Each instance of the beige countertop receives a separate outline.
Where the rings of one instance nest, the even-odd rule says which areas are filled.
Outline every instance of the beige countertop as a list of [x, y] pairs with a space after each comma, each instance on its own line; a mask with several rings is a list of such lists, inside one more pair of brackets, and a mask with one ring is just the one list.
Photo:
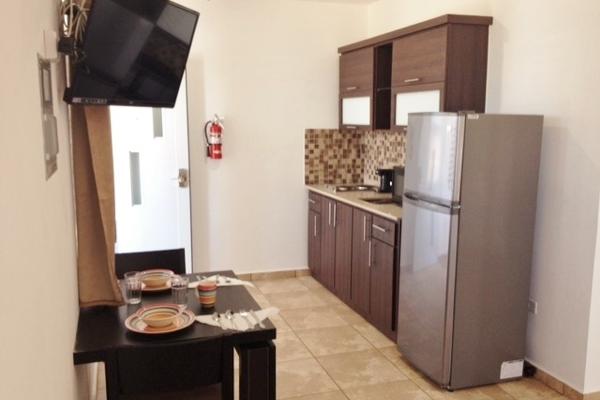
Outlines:
[[321, 184], [317, 185], [306, 185], [308, 190], [334, 199], [350, 205], [367, 211], [393, 221], [400, 221], [402, 218], [402, 214], [403, 210], [401, 206], [395, 203], [385, 204], [375, 204], [367, 202], [361, 199], [382, 198], [391, 198], [391, 194], [387, 193], [379, 193], [370, 191], [364, 192], [334, 192], [335, 185], [328, 185]]

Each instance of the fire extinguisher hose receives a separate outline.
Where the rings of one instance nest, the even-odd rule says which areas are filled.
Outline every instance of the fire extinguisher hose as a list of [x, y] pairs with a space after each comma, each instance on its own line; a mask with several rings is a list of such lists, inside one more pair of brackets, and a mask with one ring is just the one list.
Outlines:
[[205, 125], [204, 129], [205, 141], [206, 141], [207, 155], [210, 155], [210, 147], [208, 131], [209, 126], [212, 124], [212, 121], [208, 121]]

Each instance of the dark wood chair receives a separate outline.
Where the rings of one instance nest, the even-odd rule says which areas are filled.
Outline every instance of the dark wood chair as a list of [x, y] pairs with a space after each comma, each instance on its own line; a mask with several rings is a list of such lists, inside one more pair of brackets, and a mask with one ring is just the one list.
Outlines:
[[233, 373], [232, 350], [228, 351], [222, 340], [220, 342], [210, 341], [184, 344], [178, 343], [159, 346], [154, 343], [152, 347], [124, 349], [117, 352], [119, 392], [119, 400], [219, 400], [229, 398], [223, 394], [228, 390], [223, 390], [222, 385], [227, 384], [233, 384]]
[[135, 271], [141, 271], [154, 268], [163, 268], [172, 270], [175, 274], [185, 274], [185, 249], [176, 249], [172, 250], [154, 251], [148, 252], [126, 253], [115, 254], [115, 261], [117, 278], [122, 279], [126, 272]]

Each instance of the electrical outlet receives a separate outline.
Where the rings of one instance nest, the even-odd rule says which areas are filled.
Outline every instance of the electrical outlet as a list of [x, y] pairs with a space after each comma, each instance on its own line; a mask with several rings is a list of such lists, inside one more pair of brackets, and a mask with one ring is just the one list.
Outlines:
[[533, 314], [537, 314], [538, 312], [538, 302], [532, 299], [529, 299], [528, 304], [528, 309], [529, 313]]

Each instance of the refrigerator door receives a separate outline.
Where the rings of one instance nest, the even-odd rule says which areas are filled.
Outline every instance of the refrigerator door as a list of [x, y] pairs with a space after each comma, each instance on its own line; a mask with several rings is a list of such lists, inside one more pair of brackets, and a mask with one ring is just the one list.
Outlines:
[[403, 204], [403, 212], [399, 296], [398, 305], [398, 343], [400, 351], [408, 360], [432, 379], [443, 386], [449, 384], [451, 348], [456, 256], [456, 243], [458, 219], [458, 207], [445, 207], [413, 199], [405, 194]]
[[421, 113], [417, 114], [410, 114], [408, 124], [405, 178], [405, 193], [411, 193], [423, 199], [448, 205], [458, 203], [460, 199], [460, 177], [464, 131], [464, 117], [456, 113]]

